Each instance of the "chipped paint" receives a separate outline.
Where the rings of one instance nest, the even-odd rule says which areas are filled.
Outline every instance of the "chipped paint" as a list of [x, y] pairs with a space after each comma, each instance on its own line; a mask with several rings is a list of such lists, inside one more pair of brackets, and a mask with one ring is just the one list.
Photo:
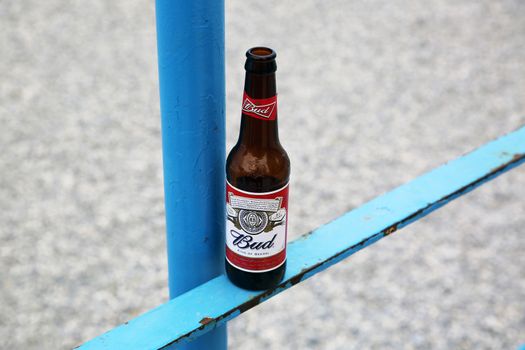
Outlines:
[[[520, 153], [518, 154], [514, 154], [511, 159], [511, 160], [492, 169], [491, 171], [494, 172], [499, 172], [503, 170], [514, 163], [518, 162], [524, 158], [525, 158], [525, 154], [524, 153]], [[509, 154], [507, 152], [507, 158]]]
[[200, 324], [205, 325], [215, 320], [214, 319], [214, 318], [209, 317], [205, 317], [199, 321]]
[[389, 235], [396, 231], [397, 229], [397, 224], [395, 224], [391, 226], [384, 230], [384, 232], [385, 236]]

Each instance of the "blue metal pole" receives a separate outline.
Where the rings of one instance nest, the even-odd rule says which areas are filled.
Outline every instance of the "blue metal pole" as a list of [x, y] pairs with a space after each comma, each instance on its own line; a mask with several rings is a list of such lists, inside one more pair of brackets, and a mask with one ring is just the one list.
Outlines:
[[[157, 39], [162, 126], [162, 138], [169, 277], [170, 299], [175, 297], [223, 273], [224, 263], [223, 251], [224, 209], [225, 101], [224, 58], [224, 0], [156, 0]], [[223, 326], [195, 341], [181, 346], [180, 349], [226, 350], [227, 346], [226, 326]]]

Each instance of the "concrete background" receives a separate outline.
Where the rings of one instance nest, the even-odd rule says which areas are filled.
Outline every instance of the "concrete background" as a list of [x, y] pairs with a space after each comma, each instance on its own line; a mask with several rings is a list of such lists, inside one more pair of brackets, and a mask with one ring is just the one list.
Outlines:
[[[153, 1], [35, 1], [0, 1], [0, 349], [68, 349], [167, 300], [167, 293], [160, 136]], [[525, 2], [517, 0], [493, 1], [304, 1], [227, 1], [227, 84], [228, 148], [234, 143], [238, 132], [245, 49], [257, 45], [269, 45], [278, 51], [278, 83], [281, 138], [292, 160], [290, 237], [294, 238], [380, 194], [525, 123]], [[230, 322], [230, 349], [514, 349], [525, 340], [525, 167], [521, 167], [295, 288]]]

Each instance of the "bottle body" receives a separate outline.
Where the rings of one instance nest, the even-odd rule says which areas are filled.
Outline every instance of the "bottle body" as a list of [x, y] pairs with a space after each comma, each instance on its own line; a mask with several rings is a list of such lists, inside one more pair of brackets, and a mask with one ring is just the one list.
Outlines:
[[275, 53], [269, 48], [254, 48], [247, 52], [245, 92], [243, 97], [241, 129], [238, 142], [229, 153], [226, 164], [227, 191], [226, 196], [227, 215], [226, 230], [226, 272], [231, 281], [242, 288], [254, 290], [264, 290], [277, 285], [283, 278], [286, 267], [286, 252], [288, 213], [288, 199], [290, 168], [290, 161], [278, 138], [277, 119], [277, 106], [275, 80]]

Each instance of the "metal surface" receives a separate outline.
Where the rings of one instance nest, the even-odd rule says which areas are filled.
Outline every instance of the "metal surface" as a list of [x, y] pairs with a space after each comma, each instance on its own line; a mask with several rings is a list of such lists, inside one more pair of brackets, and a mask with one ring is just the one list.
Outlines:
[[[220, 0], [206, 0], [184, 1], [156, 0], [156, 9], [158, 58], [162, 125], [162, 137], [170, 296], [174, 298], [222, 273], [224, 264], [224, 187], [225, 122], [224, 117], [225, 103], [224, 56], [224, 3]], [[204, 349], [219, 350], [226, 349], [226, 328], [222, 327], [184, 348], [188, 349]]]
[[195, 339], [286, 289], [308, 278], [382, 238], [411, 223], [501, 174], [525, 162], [525, 126], [515, 131], [487, 144], [472, 152], [431, 171], [375, 199], [290, 243], [288, 247], [288, 263], [286, 276], [278, 287], [262, 292], [251, 292], [236, 287], [223, 275], [216, 278], [104, 334], [83, 345], [80, 349], [165, 349], [173, 345], [185, 343]]

